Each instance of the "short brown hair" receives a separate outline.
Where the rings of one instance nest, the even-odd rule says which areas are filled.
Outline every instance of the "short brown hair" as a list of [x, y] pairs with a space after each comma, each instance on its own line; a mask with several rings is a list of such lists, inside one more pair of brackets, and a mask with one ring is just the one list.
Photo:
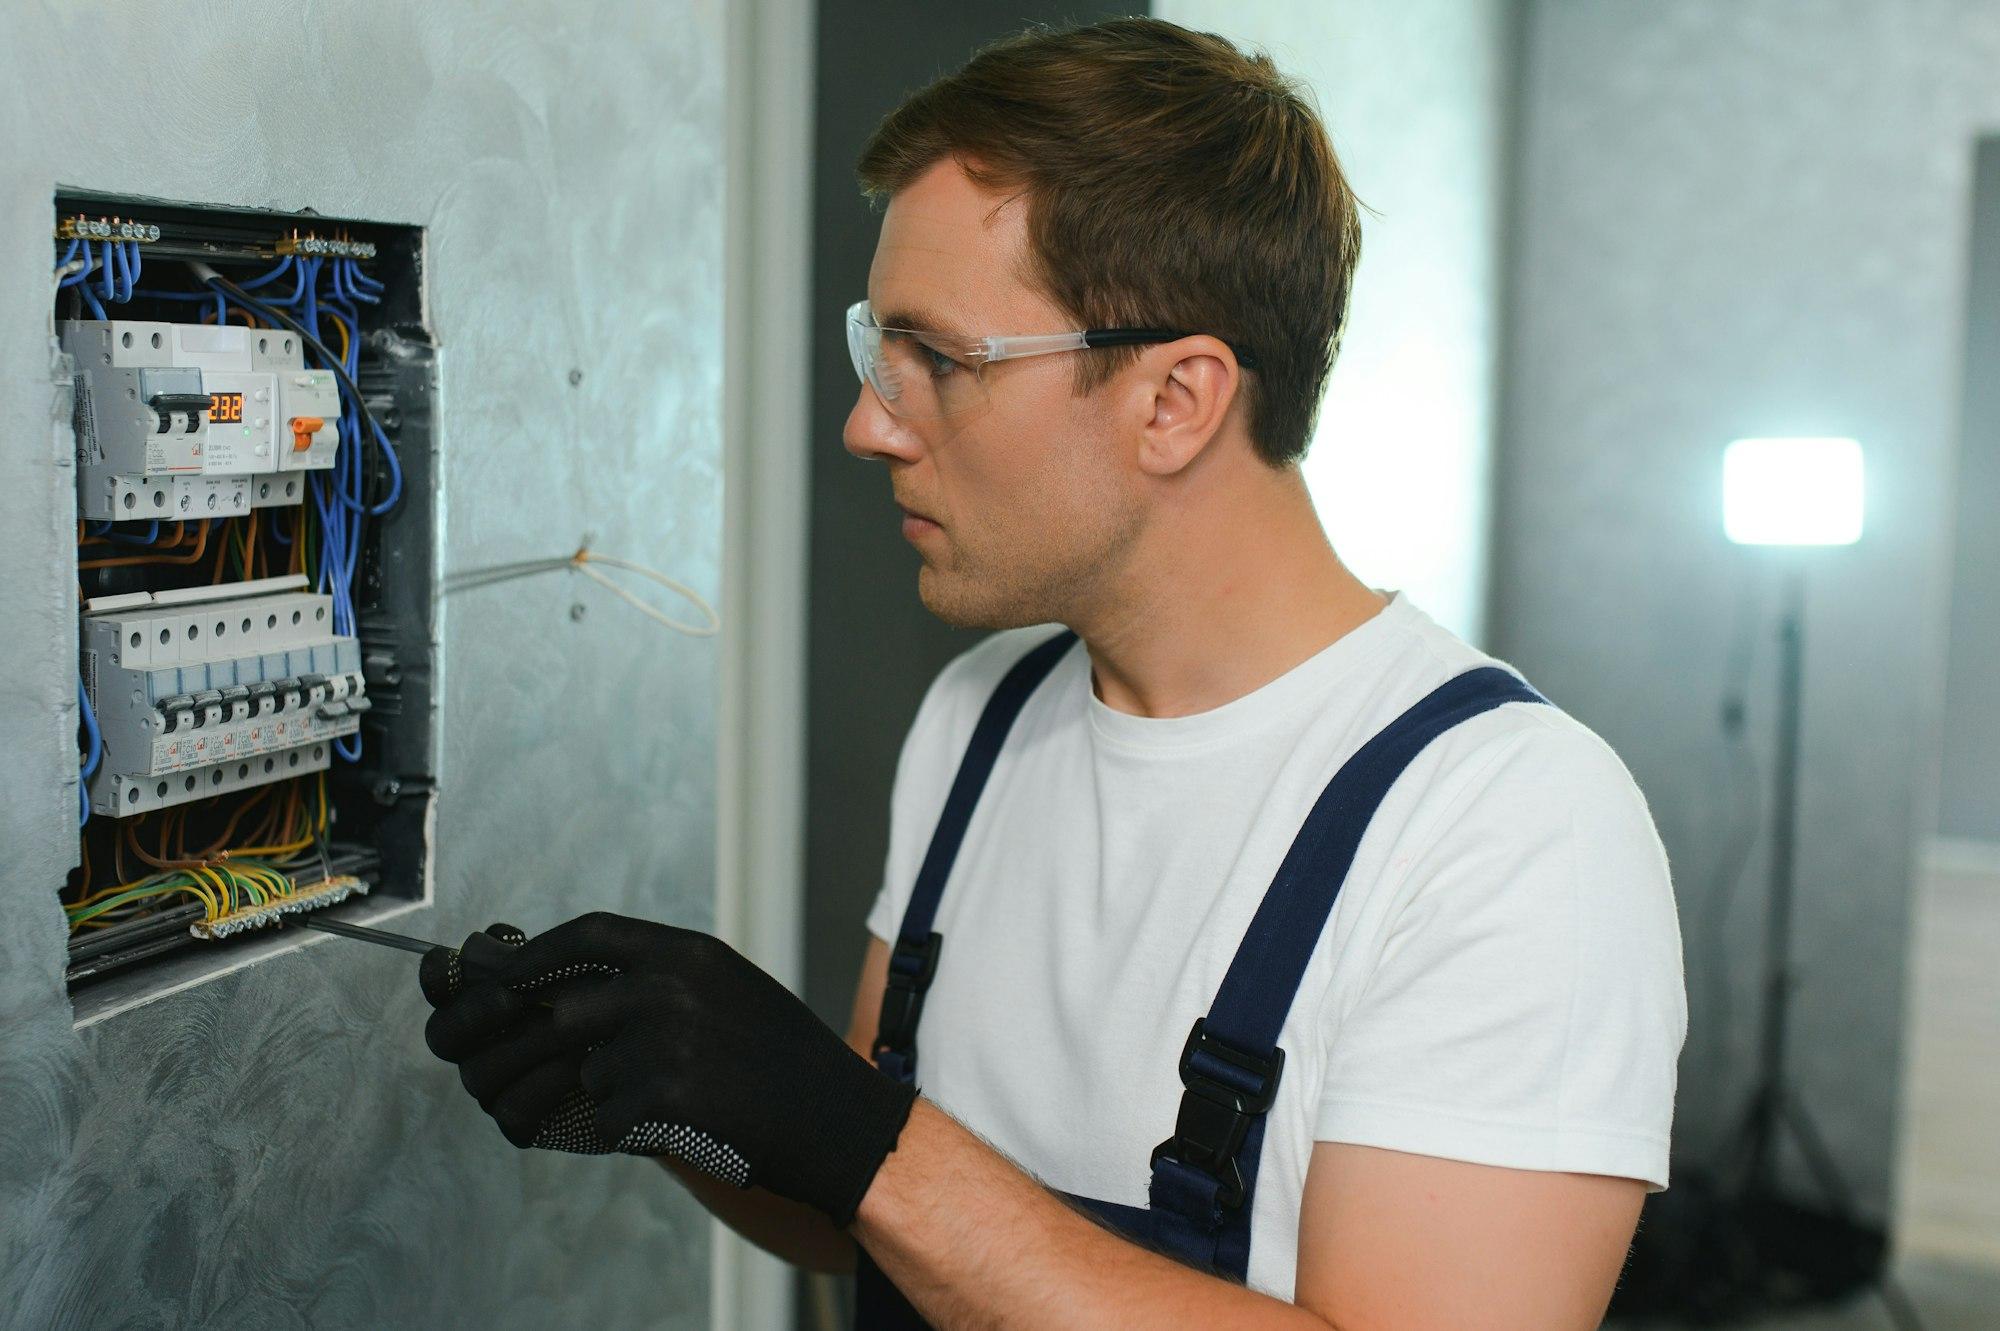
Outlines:
[[[981, 49], [966, 66], [911, 95], [875, 130], [857, 168], [864, 191], [879, 202], [950, 156], [981, 186], [1024, 192], [1034, 280], [1084, 326], [1170, 327], [1212, 334], [1253, 353], [1258, 366], [1243, 378], [1252, 443], [1271, 466], [1286, 466], [1304, 456], [1344, 323], [1360, 242], [1358, 208], [1322, 124], [1303, 93], [1262, 53], [1245, 55], [1225, 39], [1149, 18], [1129, 18], [1069, 29], [1034, 28]], [[1078, 392], [1103, 383], [1140, 353], [1113, 347], [1079, 358]]]

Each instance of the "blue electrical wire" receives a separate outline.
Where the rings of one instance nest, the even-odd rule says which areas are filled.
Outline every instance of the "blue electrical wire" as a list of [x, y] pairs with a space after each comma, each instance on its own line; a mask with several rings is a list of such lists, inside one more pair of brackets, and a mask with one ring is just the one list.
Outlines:
[[[189, 303], [208, 303], [216, 300], [216, 292], [205, 290], [198, 293], [151, 291], [145, 293], [147, 299]], [[247, 290], [264, 285], [289, 271], [294, 260], [287, 255], [277, 267], [258, 277], [249, 279], [237, 284]], [[286, 303], [275, 297], [266, 298], [271, 304]]]
[[278, 265], [268, 272], [256, 277], [247, 279], [236, 284], [244, 290], [255, 290], [264, 286], [290, 271], [295, 263], [292, 256], [286, 255]]
[[102, 756], [102, 738], [81, 677], [79, 675], [78, 694], [83, 722], [90, 741], [83, 767], [82, 775], [87, 778], [94, 775], [100, 764]]
[[73, 260], [80, 244], [85, 267], [79, 271], [68, 275], [58, 281], [59, 288], [77, 287], [82, 300], [95, 318], [102, 321], [106, 316], [103, 309], [87, 282], [95, 268], [96, 254], [89, 241], [72, 240], [71, 247], [66, 253], [63, 261], [65, 265]]
[[111, 242], [105, 241], [104, 246], [102, 294], [105, 299], [115, 301], [117, 297], [117, 283], [113, 263]]
[[[314, 587], [333, 601], [334, 631], [347, 636], [358, 632], [355, 592], [364, 517], [386, 513], [400, 500], [404, 484], [396, 450], [372, 414], [364, 418], [358, 398], [342, 385], [342, 410], [334, 425], [343, 443], [331, 472], [313, 472], [308, 478], [308, 494], [320, 519], [321, 533]], [[351, 260], [288, 258], [252, 282], [262, 287], [290, 270], [296, 279], [289, 296], [264, 295], [258, 300], [273, 307], [288, 306], [297, 310], [299, 323], [327, 346], [321, 327], [324, 317], [337, 317], [347, 325], [347, 347], [338, 364], [349, 380], [357, 382], [360, 370], [360, 303], [380, 303], [356, 278], [363, 276]], [[364, 425], [380, 447], [391, 474], [387, 497], [372, 506], [365, 502]], [[359, 733], [335, 742], [334, 749], [346, 762], [359, 761], [363, 745]], [[319, 287], [320, 274], [329, 270], [331, 296], [323, 300]], [[219, 307], [225, 308], [225, 293], [219, 284], [211, 288]], [[297, 532], [279, 539], [274, 528], [274, 538], [291, 545]], [[386, 288], [363, 278], [378, 291]]]
[[385, 513], [399, 501], [403, 488], [403, 479], [397, 454], [381, 427], [371, 416], [369, 422], [372, 432], [382, 451], [391, 473], [391, 485], [387, 496], [369, 512], [378, 515]]
[[349, 524], [359, 521], [342, 512], [333, 501], [331, 492], [342, 482], [338, 473], [342, 470], [337, 464], [335, 476], [330, 478], [319, 472], [313, 478], [312, 492], [322, 525], [322, 541], [316, 590], [331, 597], [334, 603], [334, 624], [336, 633], [350, 634], [354, 631], [351, 591], [354, 561], [349, 547], [356, 533]]
[[344, 260], [346, 274], [345, 281], [346, 289], [358, 299], [373, 304], [379, 304], [380, 295], [387, 289], [383, 284], [367, 276], [356, 260]]
[[90, 813], [90, 805], [87, 784], [100, 765], [103, 751], [102, 738], [93, 713], [81, 674], [79, 674], [77, 694], [82, 722], [89, 740], [87, 751], [82, 763], [79, 782], [80, 800], [80, 827], [88, 823]]
[[[368, 510], [372, 515], [383, 515], [399, 501], [402, 491], [402, 474], [398, 455], [379, 425], [370, 415], [368, 423], [390, 470], [390, 487], [387, 495]], [[348, 323], [351, 332], [348, 357], [344, 367], [357, 382], [359, 373], [359, 311], [352, 304], [337, 305], [329, 301], [326, 309]], [[357, 460], [364, 439], [360, 411], [356, 408], [342, 413], [347, 435], [353, 440]], [[351, 500], [343, 493], [341, 497], [343, 503], [358, 512], [363, 503], [358, 484]]]
[[[370, 514], [378, 516], [387, 512], [400, 500], [403, 483], [399, 457], [379, 425], [370, 416], [368, 423], [390, 470], [390, 487], [386, 497], [368, 509]], [[346, 322], [350, 328], [349, 353], [343, 368], [358, 382], [359, 368], [359, 311], [352, 305], [338, 305], [329, 300], [325, 310]], [[351, 406], [344, 410], [341, 420], [343, 436], [352, 440], [358, 468], [358, 456], [365, 440], [359, 409]], [[342, 505], [358, 512], [364, 503], [357, 484], [352, 498], [343, 491], [339, 495]]]
[[317, 285], [320, 271], [320, 259], [308, 259], [301, 264], [305, 271], [301, 322], [317, 336], [319, 329]]
[[305, 297], [309, 278], [308, 260], [298, 260], [293, 267], [294, 289], [289, 297], [279, 297], [275, 296], [268, 298], [270, 304], [283, 305], [290, 308], [296, 308]]
[[111, 540], [123, 543], [138, 545], [149, 545], [157, 541], [159, 521], [155, 519], [150, 521], [147, 533], [142, 537], [120, 533], [111, 529], [111, 523], [104, 524], [105, 530], [99, 534], [105, 535]]

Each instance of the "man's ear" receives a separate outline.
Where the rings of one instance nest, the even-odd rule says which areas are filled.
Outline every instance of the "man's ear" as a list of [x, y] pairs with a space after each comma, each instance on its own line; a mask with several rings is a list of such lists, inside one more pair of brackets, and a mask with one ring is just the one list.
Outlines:
[[1238, 395], [1241, 372], [1232, 353], [1217, 339], [1199, 334], [1151, 348], [1142, 356], [1134, 406], [1141, 417], [1138, 460], [1143, 471], [1165, 477], [1182, 471], [1198, 457], [1220, 431]]

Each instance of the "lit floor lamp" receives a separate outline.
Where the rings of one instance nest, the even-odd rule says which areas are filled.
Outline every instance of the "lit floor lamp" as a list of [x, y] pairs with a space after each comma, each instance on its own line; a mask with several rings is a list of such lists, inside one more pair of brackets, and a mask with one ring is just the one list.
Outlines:
[[[1772, 805], [1771, 850], [1756, 1080], [1739, 1133], [1728, 1187], [1741, 1277], [1762, 1290], [1810, 1289], [1840, 1275], [1823, 1269], [1839, 1252], [1880, 1254], [1879, 1238], [1856, 1220], [1852, 1197], [1834, 1160], [1787, 1076], [1786, 1059], [1793, 977], [1791, 958], [1806, 571], [1798, 547], [1853, 544], [1862, 532], [1864, 483], [1862, 449], [1847, 438], [1760, 438], [1735, 440], [1724, 454], [1724, 521], [1727, 537], [1738, 544], [1786, 547], [1780, 644], [1778, 729]], [[1815, 1216], [1784, 1204], [1777, 1186], [1778, 1147], [1788, 1133], [1823, 1193], [1831, 1214]], [[1906, 1303], [1883, 1274], [1879, 1287], [1898, 1325], [1915, 1325]], [[1816, 1241], [1799, 1242], [1808, 1221], [1817, 1230]]]

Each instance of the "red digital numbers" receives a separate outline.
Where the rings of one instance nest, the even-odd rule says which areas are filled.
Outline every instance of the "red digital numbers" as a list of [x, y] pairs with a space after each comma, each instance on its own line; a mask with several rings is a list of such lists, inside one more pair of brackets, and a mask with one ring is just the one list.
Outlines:
[[211, 424], [232, 423], [240, 423], [243, 418], [243, 395], [240, 391], [228, 393], [211, 393], [210, 400], [209, 416]]

